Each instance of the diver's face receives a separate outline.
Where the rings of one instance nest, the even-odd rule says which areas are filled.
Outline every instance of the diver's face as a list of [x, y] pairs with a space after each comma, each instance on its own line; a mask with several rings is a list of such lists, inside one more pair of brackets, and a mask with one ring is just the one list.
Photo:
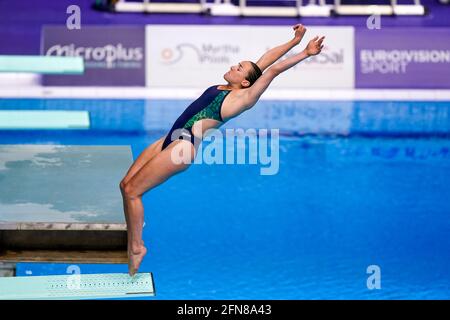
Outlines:
[[247, 74], [248, 76], [249, 71], [252, 67], [249, 61], [243, 61], [236, 64], [238, 65], [231, 66], [229, 71], [228, 72], [224, 74], [224, 79], [231, 84], [238, 84], [242, 86], [243, 87], [247, 86], [248, 80], [246, 80]]

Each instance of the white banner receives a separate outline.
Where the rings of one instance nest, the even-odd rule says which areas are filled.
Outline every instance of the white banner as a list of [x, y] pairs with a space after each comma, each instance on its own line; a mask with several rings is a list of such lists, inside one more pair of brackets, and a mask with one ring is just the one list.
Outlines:
[[[289, 41], [293, 38], [294, 32], [290, 26], [217, 26], [161, 25], [161, 26], [146, 26], [146, 37], [147, 67], [146, 80], [147, 86], [154, 88], [159, 87], [173, 88], [186, 87], [202, 88], [217, 84], [226, 84], [223, 76], [231, 67], [241, 61], [248, 60], [255, 62], [269, 49]], [[307, 27], [308, 29], [301, 43], [290, 51], [284, 58], [299, 52], [305, 48], [309, 40], [318, 35], [326, 35], [325, 46], [320, 55], [308, 59], [282, 74], [275, 79], [270, 87], [277, 88], [354, 88], [354, 27]]]

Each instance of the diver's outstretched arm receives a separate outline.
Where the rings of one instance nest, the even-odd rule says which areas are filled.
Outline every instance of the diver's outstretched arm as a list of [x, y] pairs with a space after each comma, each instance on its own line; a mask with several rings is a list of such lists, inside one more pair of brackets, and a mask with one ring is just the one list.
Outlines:
[[294, 47], [300, 43], [306, 31], [306, 29], [302, 24], [298, 24], [292, 27], [295, 31], [294, 38], [289, 41], [288, 42], [273, 48], [267, 51], [256, 63], [262, 72], [285, 54]]
[[258, 78], [258, 80], [249, 88], [244, 90], [243, 103], [248, 108], [252, 107], [258, 100], [270, 84], [275, 77], [294, 66], [308, 57], [316, 55], [320, 53], [323, 47], [323, 41], [325, 37], [323, 36], [320, 38], [317, 36], [311, 40], [303, 51], [284, 60], [277, 63], [272, 66]]

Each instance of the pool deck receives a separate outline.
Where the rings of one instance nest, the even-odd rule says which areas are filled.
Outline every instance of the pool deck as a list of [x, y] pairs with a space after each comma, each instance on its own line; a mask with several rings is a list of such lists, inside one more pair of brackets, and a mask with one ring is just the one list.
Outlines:
[[[15, 98], [78, 99], [145, 99], [149, 100], [156, 99], [195, 99], [204, 91], [204, 87], [178, 88], [163, 88], [141, 87], [43, 87], [39, 85], [30, 85], [33, 81], [33, 75], [4, 74], [0, 76], [0, 98]], [[446, 89], [328, 89], [324, 88], [320, 89], [289, 89], [269, 88], [261, 97], [260, 101], [269, 100], [312, 100], [335, 101], [375, 100], [379, 101], [383, 100], [398, 101], [450, 101], [450, 90]]]
[[0, 175], [3, 183], [0, 187], [0, 262], [67, 262], [90, 263], [127, 263], [127, 227], [124, 219], [121, 195], [117, 184], [132, 162], [131, 148], [127, 146], [76, 146], [54, 145], [0, 145]]

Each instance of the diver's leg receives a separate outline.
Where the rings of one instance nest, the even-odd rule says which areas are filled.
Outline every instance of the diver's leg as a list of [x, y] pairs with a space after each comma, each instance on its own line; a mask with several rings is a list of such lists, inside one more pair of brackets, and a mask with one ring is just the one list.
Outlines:
[[[161, 151], [162, 145], [166, 136], [164, 136], [159, 139], [146, 148], [138, 157], [130, 167], [124, 177], [121, 181], [119, 186], [122, 193], [123, 203], [124, 212], [127, 225], [129, 225], [127, 209], [123, 192], [125, 185], [142, 167]], [[128, 243], [131, 243], [130, 239], [128, 239]]]
[[[195, 156], [195, 149], [193, 145], [187, 141], [178, 140], [173, 142], [165, 149], [159, 153], [142, 167], [130, 180], [121, 186], [125, 210], [127, 217], [128, 241], [129, 269], [129, 273], [132, 275], [136, 273], [145, 254], [146, 250], [142, 238], [142, 231], [144, 219], [144, 210], [142, 202], [142, 197], [144, 193], [166, 181], [170, 177], [187, 169]], [[177, 155], [181, 152], [186, 158], [186, 163], [178, 161]]]
[[130, 180], [144, 165], [160, 152], [161, 152], [162, 145], [166, 136], [164, 136], [159, 139], [146, 148], [138, 157], [130, 167], [127, 172], [125, 176], [121, 181], [121, 185], [124, 184]]

